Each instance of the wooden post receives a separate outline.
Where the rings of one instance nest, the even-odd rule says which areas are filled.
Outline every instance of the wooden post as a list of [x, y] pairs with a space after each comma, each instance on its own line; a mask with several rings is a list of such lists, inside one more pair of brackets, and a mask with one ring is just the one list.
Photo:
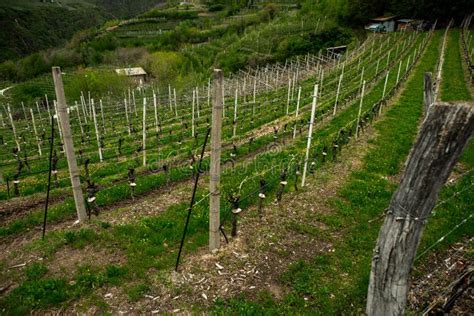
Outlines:
[[253, 102], [255, 105], [256, 101], [256, 79], [254, 80], [253, 91]]
[[210, 251], [220, 248], [220, 236], [219, 232], [220, 222], [220, 166], [221, 144], [221, 127], [222, 123], [223, 95], [222, 91], [223, 77], [222, 71], [219, 68], [214, 70], [212, 123], [211, 144], [210, 179], [210, 195], [209, 244]]
[[338, 102], [339, 96], [340, 91], [343, 78], [343, 73], [341, 73], [339, 80], [337, 89], [335, 102], [334, 106], [333, 115], [334, 116], [336, 115]]
[[133, 111], [134, 113], [136, 118], [138, 117], [138, 113], [137, 108], [135, 94], [133, 90], [132, 92], [133, 107]]
[[58, 112], [62, 120], [60, 120], [64, 134], [64, 145], [71, 181], [72, 187], [78, 219], [81, 222], [87, 219], [87, 216], [85, 208], [83, 195], [80, 183], [80, 173], [77, 166], [76, 158], [74, 152], [74, 145], [67, 112], [66, 107], [66, 102], [60, 68], [58, 67], [53, 67], [52, 72], [54, 81], [56, 96], [58, 103]]
[[81, 91], [81, 98], [80, 96], [81, 101], [81, 105], [84, 118], [85, 124], [88, 124], [87, 117], [87, 113], [85, 103], [84, 97], [83, 96]]
[[434, 103], [434, 94], [432, 80], [432, 73], [428, 72], [427, 71], [424, 75], [424, 92], [423, 107], [424, 113], [427, 113], [428, 111], [429, 106]]
[[81, 135], [85, 134], [84, 133], [83, 129], [82, 122], [79, 109], [79, 105], [76, 100], [75, 103], [76, 112], [78, 119], [81, 132]]
[[322, 69], [321, 74], [320, 86], [319, 90], [319, 94], [322, 95], [323, 86], [324, 78], [324, 69]]
[[142, 128], [142, 143], [143, 161], [143, 165], [145, 168], [146, 164], [146, 98], [143, 98], [143, 108], [142, 115], [143, 113]]
[[221, 87], [222, 95], [222, 116], [224, 119], [226, 115], [225, 112], [225, 90], [224, 81], [222, 81], [222, 89]]
[[196, 136], [195, 135], [195, 91], [193, 88], [192, 95], [192, 127], [192, 137]]
[[197, 117], [200, 118], [200, 112], [199, 95], [199, 89], [200, 88], [196, 87], [195, 92], [196, 105], [196, 109]]
[[306, 151], [304, 165], [302, 177], [302, 181], [301, 186], [304, 187], [305, 185], [306, 176], [309, 157], [309, 153], [311, 145], [312, 140], [312, 136], [314, 121], [316, 107], [318, 95], [318, 85], [316, 84], [314, 88], [312, 107], [308, 135]]
[[290, 99], [291, 95], [292, 79], [289, 79], [288, 83], [288, 87], [287, 102], [286, 111], [286, 115], [288, 115], [289, 111]]
[[437, 201], [439, 192], [469, 141], [474, 131], [474, 103], [434, 103], [429, 109], [412, 150], [407, 160], [406, 167], [399, 187], [392, 197], [390, 204], [373, 253], [366, 311], [369, 316], [376, 315], [404, 315], [409, 287], [410, 274], [422, 233], [427, 221]]
[[37, 143], [39, 156], [42, 156], [41, 146], [39, 140], [36, 127], [34, 114], [32, 109], [30, 107], [30, 113], [32, 120], [33, 128], [35, 136]]
[[[390, 71], [387, 71], [386, 77], [385, 79], [384, 86], [382, 94], [382, 101], [385, 97], [386, 91], [389, 77]], [[379, 116], [382, 112], [382, 104], [379, 108]]]
[[102, 150], [100, 142], [100, 136], [98, 127], [97, 122], [95, 107], [94, 101], [95, 100], [91, 99], [91, 104], [93, 119], [95, 128], [97, 144], [98, 146], [98, 150], [100, 162], [104, 161], [103, 160]]
[[49, 102], [47, 94], [45, 94], [45, 97], [48, 114], [48, 117], [51, 117], [51, 113], [49, 105]]
[[396, 83], [398, 84], [400, 76], [402, 63], [401, 59], [399, 65], [398, 69]]
[[173, 111], [172, 104], [172, 98], [171, 87], [169, 83], [168, 88], [169, 96], [168, 98], [170, 111], [172, 112]]
[[155, 125], [155, 129], [158, 134], [159, 131], [159, 123], [158, 118], [157, 101], [157, 97], [155, 93], [153, 93], [153, 101], [154, 107]]
[[364, 80], [362, 85], [361, 98], [358, 113], [356, 129], [355, 138], [357, 139], [359, 135], [359, 129], [361, 114], [362, 109], [363, 105], [363, 100], [364, 98], [366, 81]]
[[63, 133], [61, 129], [60, 117], [58, 113], [58, 109], [57, 102], [56, 100], [53, 100], [53, 104], [55, 111], [56, 120], [58, 125], [58, 129], [60, 137], [61, 142], [63, 143]]
[[210, 107], [211, 90], [211, 78], [209, 78], [208, 81], [207, 97], [207, 106]]
[[23, 101], [21, 103], [22, 109], [24, 116], [25, 121], [27, 118], [26, 111], [24, 106], [24, 102]]
[[106, 132], [105, 123], [103, 108], [103, 105], [102, 100], [101, 98], [99, 102], [101, 114], [102, 124], [103, 130], [104, 136]]
[[363, 81], [364, 77], [365, 69], [365, 67], [363, 67], [361, 73], [359, 85], [361, 85]]
[[178, 116], [177, 103], [177, 99], [176, 90], [177, 89], [173, 88], [174, 103], [175, 111], [175, 115], [177, 119]]
[[127, 100], [125, 97], [124, 100], [125, 113], [127, 124], [128, 134], [131, 135], [131, 131], [129, 119], [128, 108], [127, 104]]
[[92, 114], [92, 107], [91, 98], [91, 94], [89, 90], [88, 92], [88, 96], [89, 112], [89, 116], [93, 115]]
[[8, 106], [7, 104], [8, 114], [12, 128], [13, 133], [14, 137], [17, 147], [18, 151], [21, 151], [20, 144], [18, 140], [16, 132], [16, 128], [12, 117], [11, 110], [9, 104]]
[[233, 129], [233, 137], [237, 136], [236, 135], [237, 123], [237, 117], [238, 99], [238, 91], [236, 88], [235, 93], [234, 108], [234, 112]]
[[295, 139], [296, 135], [296, 125], [299, 114], [300, 103], [301, 93], [302, 89], [301, 86], [299, 86], [298, 91], [297, 102], [295, 116], [295, 123], [293, 131], [293, 139]]

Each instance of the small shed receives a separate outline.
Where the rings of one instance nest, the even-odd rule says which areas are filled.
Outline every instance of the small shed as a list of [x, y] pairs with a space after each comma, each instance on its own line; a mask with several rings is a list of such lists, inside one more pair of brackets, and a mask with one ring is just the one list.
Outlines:
[[126, 76], [132, 78], [137, 84], [141, 85], [145, 83], [146, 81], [147, 74], [143, 68], [141, 67], [135, 67], [131, 68], [127, 68], [117, 69], [115, 70], [118, 75]]
[[341, 46], [331, 47], [327, 48], [327, 54], [332, 58], [339, 59], [347, 50], [347, 45], [343, 45]]
[[400, 31], [407, 31], [415, 29], [413, 27], [415, 20], [411, 19], [400, 19], [398, 20], [397, 21], [397, 30]]
[[374, 23], [382, 25], [382, 28], [384, 32], [395, 32], [396, 28], [396, 16], [390, 16], [386, 17], [378, 17], [371, 20]]

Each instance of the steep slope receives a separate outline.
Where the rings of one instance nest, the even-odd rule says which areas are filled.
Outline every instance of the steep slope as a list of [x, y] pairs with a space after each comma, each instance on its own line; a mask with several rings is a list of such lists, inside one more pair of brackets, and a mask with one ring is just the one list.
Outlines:
[[160, 1], [142, 0], [122, 0], [118, 1], [106, 0], [64, 0], [56, 2], [45, 2], [29, 0], [14, 1], [10, 0], [5, 0], [0, 3], [0, 62], [9, 59], [14, 59], [44, 49], [64, 44], [77, 31], [99, 25], [108, 19], [119, 17], [129, 17], [142, 12], [160, 3]]

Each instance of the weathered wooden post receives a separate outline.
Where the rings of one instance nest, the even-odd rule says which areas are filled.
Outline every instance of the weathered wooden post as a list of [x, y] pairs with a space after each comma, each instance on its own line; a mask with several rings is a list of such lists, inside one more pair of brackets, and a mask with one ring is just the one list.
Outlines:
[[82, 127], [82, 122], [79, 109], [79, 106], [76, 100], [75, 102], [76, 113], [77, 115], [79, 124], [81, 132], [81, 137], [84, 133], [83, 126]]
[[234, 109], [233, 129], [233, 137], [237, 136], [236, 135], [237, 125], [237, 119], [238, 101], [238, 91], [236, 88], [235, 92]]
[[222, 122], [223, 94], [222, 90], [223, 76], [221, 69], [214, 69], [213, 97], [212, 123], [211, 136], [211, 150], [210, 173], [210, 208], [209, 217], [209, 249], [212, 251], [220, 247], [220, 237], [219, 233], [220, 221], [220, 165], [221, 143], [221, 128]]
[[467, 144], [474, 131], [474, 103], [434, 103], [429, 109], [412, 150], [408, 158], [405, 170], [399, 187], [392, 197], [389, 207], [374, 250], [369, 285], [366, 311], [368, 315], [403, 315], [409, 289], [409, 277], [423, 230], [436, 202], [439, 192]]
[[197, 86], [195, 90], [196, 107], [196, 113], [198, 118], [200, 118], [200, 112], [199, 95], [199, 89]]
[[100, 99], [99, 102], [101, 114], [102, 124], [103, 134], [105, 135], [106, 132], [105, 121], [103, 109], [103, 106], [102, 99]]
[[355, 138], [357, 139], [359, 135], [359, 133], [361, 113], [363, 105], [363, 100], [364, 98], [366, 81], [364, 79], [362, 86], [361, 96], [358, 113], [356, 129]]
[[400, 60], [400, 61], [397, 74], [396, 83], [397, 85], [399, 82], [400, 74], [401, 72], [402, 60]]
[[338, 102], [341, 86], [343, 78], [343, 73], [341, 73], [339, 80], [337, 89], [335, 102], [334, 106], [333, 115], [334, 116], [336, 115]]
[[[382, 94], [382, 101], [384, 100], [386, 92], [388, 82], [390, 71], [387, 71], [386, 77], [385, 79], [384, 86]], [[379, 108], [379, 115], [381, 114], [382, 110], [382, 104]]]
[[211, 78], [208, 79], [207, 100], [207, 106], [210, 107], [211, 91]]
[[17, 147], [18, 151], [21, 151], [20, 146], [20, 144], [17, 137], [16, 129], [12, 116], [10, 107], [8, 104], [7, 108], [8, 110], [8, 114], [12, 128], [13, 134]]
[[158, 134], [159, 131], [159, 122], [158, 118], [157, 101], [157, 96], [154, 92], [153, 94], [153, 101], [154, 109], [155, 125], [155, 129]]
[[424, 90], [423, 109], [426, 114], [428, 111], [429, 106], [434, 103], [434, 93], [432, 81], [432, 73], [427, 71], [424, 75]]
[[49, 105], [49, 102], [47, 94], [45, 94], [45, 98], [48, 114], [48, 116], [51, 117], [51, 113]]
[[146, 98], [143, 98], [143, 109], [142, 114], [143, 112], [142, 125], [142, 143], [143, 161], [143, 165], [145, 168], [146, 164], [146, 103]]
[[253, 89], [253, 104], [257, 103], [256, 102], [256, 79], [254, 80]]
[[302, 89], [301, 86], [299, 86], [298, 91], [297, 102], [295, 114], [295, 123], [293, 131], [293, 139], [295, 139], [296, 135], [296, 128], [297, 120], [299, 115], [300, 101], [301, 97], [301, 93]]
[[135, 115], [136, 118], [138, 118], [138, 113], [137, 108], [135, 95], [134, 91], [132, 91], [132, 95], [133, 107], [133, 111]]
[[175, 115], [177, 119], [178, 117], [177, 101], [177, 99], [176, 90], [177, 89], [173, 88], [174, 105], [175, 111]]
[[125, 113], [127, 124], [128, 134], [131, 135], [131, 131], [129, 118], [127, 102], [127, 100], [125, 97], [124, 101]]
[[168, 97], [170, 112], [173, 112], [172, 103], [172, 99], [171, 86], [169, 83], [168, 88]]
[[98, 147], [98, 150], [100, 162], [103, 162], [102, 146], [101, 146], [99, 130], [98, 128], [96, 114], [95, 108], [94, 99], [91, 100], [91, 105], [93, 118], [95, 129], [96, 138]]
[[86, 125], [88, 124], [87, 117], [87, 113], [85, 103], [85, 101], [81, 90], [81, 96], [80, 96], [82, 112], [83, 112], [84, 120]]
[[302, 182], [301, 186], [304, 187], [305, 185], [306, 176], [309, 157], [309, 153], [311, 145], [312, 139], [312, 134], [314, 122], [315, 112], [317, 103], [318, 93], [318, 85], [316, 84], [314, 88], [312, 107], [308, 135], [306, 151], [304, 164], [302, 178]]
[[322, 69], [321, 74], [320, 83], [320, 87], [319, 92], [322, 97], [323, 84], [324, 80], [324, 69]]
[[39, 156], [42, 156], [41, 145], [38, 136], [36, 127], [34, 114], [32, 109], [30, 107], [30, 113], [32, 120], [33, 128], [35, 136], [37, 143]]
[[287, 116], [289, 112], [289, 108], [291, 95], [292, 79], [289, 79], [288, 84], [287, 102], [286, 110], [286, 114]]
[[87, 216], [85, 208], [83, 195], [80, 184], [80, 173], [77, 167], [76, 156], [75, 158], [73, 141], [66, 106], [66, 102], [60, 68], [58, 67], [53, 67], [52, 72], [54, 81], [56, 96], [58, 104], [58, 113], [61, 118], [60, 120], [64, 135], [64, 143], [66, 156], [68, 163], [69, 170], [77, 214], [80, 222], [85, 220]]
[[192, 137], [196, 136], [195, 135], [195, 91], [193, 88], [192, 95], [192, 123], [191, 121], [192, 129]]

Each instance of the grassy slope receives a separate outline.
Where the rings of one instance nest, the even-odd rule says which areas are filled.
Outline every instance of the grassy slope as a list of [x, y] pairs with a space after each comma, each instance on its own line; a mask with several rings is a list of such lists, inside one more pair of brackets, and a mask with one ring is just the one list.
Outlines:
[[[413, 75], [407, 83], [406, 88], [397, 102], [386, 114], [386, 118], [375, 124], [379, 136], [372, 143], [373, 147], [364, 159], [363, 168], [351, 175], [350, 179], [339, 192], [338, 197], [333, 202], [334, 214], [321, 219], [332, 227], [333, 231], [342, 233], [343, 237], [336, 241], [336, 252], [314, 258], [311, 262], [295, 262], [281, 279], [291, 288], [291, 293], [278, 306], [270, 298], [257, 303], [240, 299], [218, 303], [216, 313], [229, 313], [253, 312], [272, 313], [293, 312], [315, 314], [363, 313], [370, 269], [372, 251], [382, 220], [369, 223], [387, 207], [396, 186], [389, 178], [399, 173], [412, 145], [422, 113], [421, 107], [423, 98], [422, 89], [423, 75], [425, 71], [433, 71], [438, 57], [438, 46], [440, 42], [441, 33], [437, 33]], [[425, 249], [469, 214], [470, 205], [474, 203], [473, 197], [468, 190], [436, 209], [436, 215], [429, 222], [419, 250]], [[445, 199], [473, 180], [464, 177], [459, 183], [443, 190], [440, 199]], [[447, 237], [447, 243], [464, 234], [473, 235], [473, 230], [467, 224]], [[471, 147], [465, 154], [463, 160], [471, 169], [473, 166], [472, 155], [473, 151]], [[307, 302], [302, 297], [310, 297]]]
[[447, 54], [445, 60], [443, 71], [443, 80], [441, 86], [441, 97], [442, 101], [472, 100], [465, 78], [460, 44], [461, 36], [459, 29], [455, 29], [450, 32], [447, 45]]
[[152, 0], [132, 0], [120, 1], [120, 4], [105, 0], [62, 0], [60, 5], [56, 3], [42, 3], [38, 0], [1, 0], [0, 5], [0, 62], [9, 59], [15, 60], [20, 56], [24, 56], [48, 48], [62, 45], [78, 31], [99, 25], [107, 19], [118, 17], [130, 17], [147, 10], [163, 1]]

